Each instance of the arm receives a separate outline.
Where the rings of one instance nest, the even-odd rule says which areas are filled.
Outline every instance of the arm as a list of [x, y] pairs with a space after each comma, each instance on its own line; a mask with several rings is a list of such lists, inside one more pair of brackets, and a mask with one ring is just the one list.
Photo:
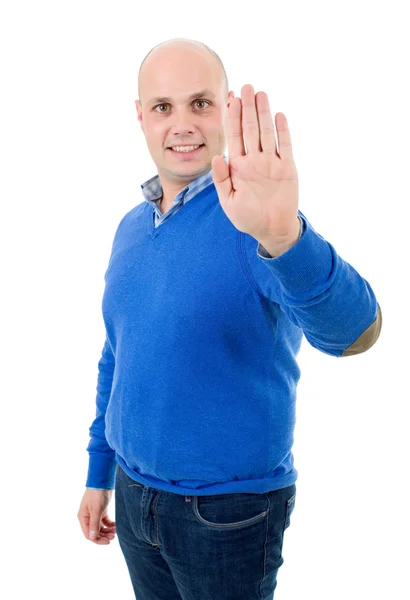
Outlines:
[[[304, 222], [304, 227], [299, 240], [289, 249], [278, 257], [268, 257], [265, 249], [255, 240], [257, 246], [249, 260], [256, 283], [262, 295], [279, 304], [292, 323], [301, 328], [308, 342], [317, 349], [327, 354], [335, 356], [347, 356], [364, 352], [376, 342], [380, 334], [382, 319], [381, 310], [370, 284], [346, 261], [339, 256], [334, 247], [315, 231], [305, 216], [299, 211], [298, 215]], [[256, 263], [262, 263], [264, 270]]]
[[106, 338], [98, 365], [98, 377], [96, 403], [96, 415], [89, 429], [90, 439], [87, 449], [89, 456], [89, 464], [86, 485], [87, 488], [109, 490], [114, 488], [116, 460], [115, 459], [115, 452], [108, 444], [105, 437], [105, 415], [110, 396], [115, 365], [115, 359], [110, 345], [107, 338]]

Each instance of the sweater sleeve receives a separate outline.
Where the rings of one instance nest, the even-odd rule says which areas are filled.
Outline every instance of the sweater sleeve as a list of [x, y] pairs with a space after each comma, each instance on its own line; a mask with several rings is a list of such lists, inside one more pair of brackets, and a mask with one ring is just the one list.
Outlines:
[[303, 213], [299, 211], [298, 215], [303, 221], [300, 238], [296, 244], [279, 257], [271, 257], [266, 251], [261, 254], [261, 245], [253, 238], [246, 236], [245, 244], [251, 272], [256, 285], [262, 295], [277, 303], [293, 324], [301, 328], [308, 342], [317, 349], [327, 354], [335, 356], [347, 356], [366, 351], [376, 342], [380, 334], [382, 319], [381, 310], [370, 284], [349, 263], [339, 256], [334, 247], [319, 234], [315, 230]]
[[101, 489], [115, 489], [115, 471], [116, 465], [115, 452], [108, 444], [105, 437], [105, 415], [110, 396], [115, 364], [115, 359], [107, 337], [106, 338], [98, 365], [98, 370], [96, 404], [96, 415], [89, 429], [90, 439], [87, 448], [89, 455], [89, 462], [87, 478], [85, 484], [87, 488]]

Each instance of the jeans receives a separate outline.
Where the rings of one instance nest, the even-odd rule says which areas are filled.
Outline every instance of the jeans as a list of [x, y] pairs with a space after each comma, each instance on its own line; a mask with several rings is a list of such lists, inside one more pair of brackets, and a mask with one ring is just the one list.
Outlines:
[[273, 600], [278, 570], [283, 563], [282, 550], [285, 530], [289, 527], [296, 496], [296, 484], [280, 489], [260, 494], [241, 493], [201, 496], [186, 496], [163, 491], [143, 485], [130, 478], [117, 463], [115, 482], [115, 516], [117, 537], [124, 556], [137, 600]]

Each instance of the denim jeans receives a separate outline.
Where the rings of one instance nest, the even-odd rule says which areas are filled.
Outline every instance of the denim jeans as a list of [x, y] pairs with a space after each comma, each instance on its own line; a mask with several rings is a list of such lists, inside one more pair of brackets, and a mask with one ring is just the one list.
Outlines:
[[296, 484], [280, 489], [260, 494], [240, 493], [200, 496], [186, 496], [159, 490], [138, 483], [127, 475], [117, 462], [115, 482], [115, 516], [117, 537], [127, 565], [135, 595], [136, 600], [273, 600], [278, 570], [283, 563], [282, 550], [285, 530], [289, 527], [296, 496]]

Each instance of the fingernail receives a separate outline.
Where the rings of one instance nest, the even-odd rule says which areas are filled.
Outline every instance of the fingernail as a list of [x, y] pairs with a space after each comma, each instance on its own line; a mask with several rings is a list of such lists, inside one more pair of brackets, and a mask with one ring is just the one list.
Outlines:
[[90, 530], [90, 537], [96, 537], [97, 534], [96, 531], [92, 530], [91, 532]]

